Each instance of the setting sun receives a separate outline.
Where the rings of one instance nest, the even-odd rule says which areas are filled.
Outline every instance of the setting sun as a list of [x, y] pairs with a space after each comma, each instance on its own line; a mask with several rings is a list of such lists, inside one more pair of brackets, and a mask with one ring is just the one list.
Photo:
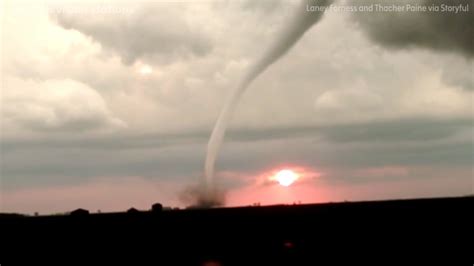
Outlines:
[[153, 70], [150, 66], [146, 65], [144, 65], [137, 71], [142, 75], [148, 75], [152, 73], [153, 71]]
[[274, 178], [280, 185], [285, 186], [289, 186], [295, 182], [299, 177], [299, 175], [294, 172], [293, 171], [288, 169], [283, 169], [285, 170], [281, 170], [275, 174]]

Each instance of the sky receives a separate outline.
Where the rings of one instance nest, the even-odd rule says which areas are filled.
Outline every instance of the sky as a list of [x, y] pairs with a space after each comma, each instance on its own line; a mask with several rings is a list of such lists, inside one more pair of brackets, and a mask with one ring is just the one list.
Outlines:
[[[123, 211], [131, 207], [148, 210], [155, 201], [167, 206], [186, 207], [189, 189], [202, 179], [208, 138], [226, 98], [250, 66], [272, 43], [298, 6], [299, 1], [284, 0], [128, 1], [6, 1], [1, 1], [1, 82], [0, 211], [45, 214], [66, 212], [80, 207], [95, 211]], [[474, 174], [473, 109], [474, 4], [473, 0], [358, 1], [340, 0], [334, 6], [360, 6], [381, 3], [405, 6], [408, 2], [423, 6], [447, 4], [469, 6], [468, 10], [429, 12], [356, 12], [338, 9], [327, 10], [320, 22], [313, 26], [287, 54], [256, 79], [243, 96], [234, 114], [216, 165], [216, 182], [226, 193], [226, 206], [328, 202], [473, 195]], [[284, 188], [269, 179], [279, 169], [292, 169], [302, 177], [292, 185]]]

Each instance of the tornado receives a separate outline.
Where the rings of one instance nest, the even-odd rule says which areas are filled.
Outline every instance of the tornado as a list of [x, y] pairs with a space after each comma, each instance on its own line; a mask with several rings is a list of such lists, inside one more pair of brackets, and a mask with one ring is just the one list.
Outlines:
[[217, 120], [210, 137], [207, 148], [207, 154], [205, 162], [205, 190], [208, 198], [216, 193], [216, 188], [214, 180], [214, 172], [215, 162], [224, 138], [227, 126], [236, 107], [242, 95], [255, 79], [265, 71], [266, 69], [289, 51], [307, 31], [321, 19], [326, 9], [332, 2], [332, 0], [303, 0], [289, 21], [284, 27], [276, 40], [272, 44], [251, 66], [231, 92]]

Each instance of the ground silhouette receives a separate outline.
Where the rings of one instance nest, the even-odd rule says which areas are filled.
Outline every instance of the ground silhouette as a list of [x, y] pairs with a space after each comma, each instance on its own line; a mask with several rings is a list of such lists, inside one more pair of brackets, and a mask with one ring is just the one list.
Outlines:
[[[414, 256], [424, 258], [441, 257], [472, 260], [472, 254], [468, 244], [471, 239], [473, 197], [448, 198], [335, 203], [299, 205], [256, 206], [250, 207], [172, 210], [163, 209], [155, 204], [153, 211], [140, 211], [136, 210], [120, 213], [101, 213], [93, 214], [81, 210], [72, 215], [31, 217], [4, 214], [0, 216], [1, 239], [4, 244], [1, 257], [16, 261], [29, 258], [43, 259], [54, 258], [61, 254], [69, 258], [98, 256], [108, 258], [138, 258], [151, 260], [159, 265], [315, 265], [326, 257], [334, 262], [344, 259], [351, 259], [350, 254], [373, 258], [380, 256], [399, 257]], [[13, 256], [19, 252], [27, 257]]]

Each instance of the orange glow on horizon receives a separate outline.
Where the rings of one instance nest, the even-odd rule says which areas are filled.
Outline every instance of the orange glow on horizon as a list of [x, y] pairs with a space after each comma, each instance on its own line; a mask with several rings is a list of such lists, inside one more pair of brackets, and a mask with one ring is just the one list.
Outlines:
[[299, 179], [299, 174], [298, 174], [293, 171], [289, 169], [283, 169], [279, 171], [270, 179], [277, 181], [280, 185], [287, 187], [291, 185], [296, 181]]
[[227, 206], [271, 205], [276, 204], [288, 204], [307, 203], [324, 202], [331, 197], [328, 196], [334, 193], [333, 189], [328, 189], [323, 179], [319, 179], [324, 173], [300, 165], [286, 164], [273, 167], [256, 173], [252, 173], [245, 176], [233, 177], [247, 180], [247, 185], [234, 189], [227, 194]]

